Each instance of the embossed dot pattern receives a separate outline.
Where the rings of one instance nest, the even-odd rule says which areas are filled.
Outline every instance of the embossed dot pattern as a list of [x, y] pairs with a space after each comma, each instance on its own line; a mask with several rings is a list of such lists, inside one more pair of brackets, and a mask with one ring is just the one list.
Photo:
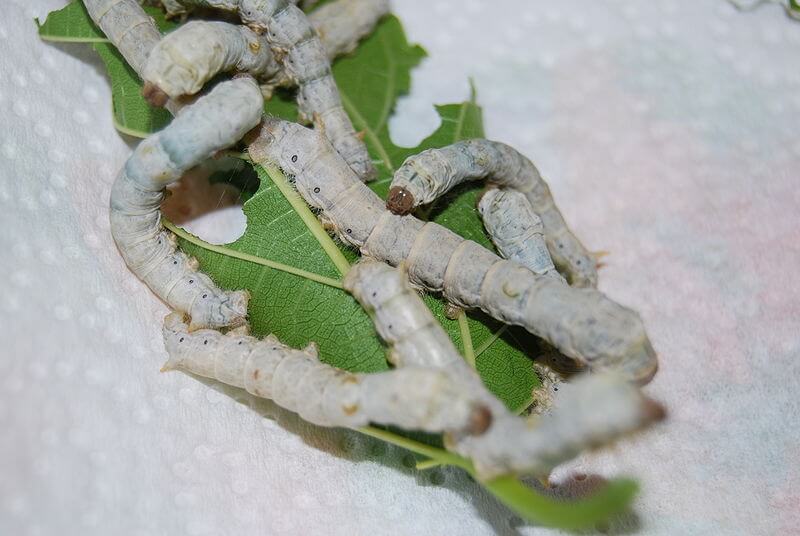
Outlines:
[[[634, 514], [601, 529], [654, 535], [697, 534], [790, 534], [800, 525], [800, 436], [786, 421], [800, 412], [796, 390], [800, 369], [799, 211], [800, 27], [773, 5], [739, 14], [723, 0], [641, 2], [637, 0], [508, 2], [403, 0], [394, 3], [411, 39], [425, 45], [430, 55], [413, 74], [413, 93], [402, 99], [391, 125], [396, 140], [413, 145], [438, 125], [431, 104], [459, 101], [468, 95], [467, 77], [473, 76], [490, 137], [512, 144], [538, 163], [569, 223], [590, 249], [610, 251], [599, 285], [615, 299], [640, 311], [661, 357], [661, 371], [647, 392], [669, 405], [670, 425], [609, 450], [587, 455], [555, 471], [553, 493], [564, 496], [591, 489], [605, 477], [623, 474], [638, 476], [644, 488]], [[0, 21], [0, 338], [0, 534], [275, 534], [460, 534], [554, 534], [527, 524], [498, 505], [461, 472], [447, 468], [418, 473], [405, 452], [349, 432], [318, 429], [267, 402], [177, 373], [158, 374], [165, 357], [159, 331], [166, 308], [126, 270], [108, 233], [107, 206], [111, 183], [135, 142], [116, 134], [111, 123], [109, 85], [98, 57], [85, 45], [40, 43], [32, 20], [64, 5], [64, 0], [7, 0]], [[237, 225], [229, 211], [205, 220], [212, 228]]]

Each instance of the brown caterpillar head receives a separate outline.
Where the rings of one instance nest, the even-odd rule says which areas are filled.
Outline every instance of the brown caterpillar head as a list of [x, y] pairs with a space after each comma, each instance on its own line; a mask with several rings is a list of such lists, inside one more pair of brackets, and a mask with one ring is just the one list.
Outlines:
[[401, 215], [409, 214], [415, 208], [414, 197], [409, 191], [402, 187], [398, 186], [392, 186], [389, 191], [386, 204], [388, 210], [394, 214]]
[[149, 104], [156, 107], [162, 107], [167, 103], [169, 96], [157, 85], [147, 81], [145, 81], [142, 90], [142, 95]]

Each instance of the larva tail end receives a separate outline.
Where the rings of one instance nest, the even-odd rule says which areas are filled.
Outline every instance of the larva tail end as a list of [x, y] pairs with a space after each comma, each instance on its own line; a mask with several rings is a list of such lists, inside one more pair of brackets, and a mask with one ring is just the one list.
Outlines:
[[145, 82], [142, 89], [142, 95], [149, 104], [156, 107], [161, 107], [165, 106], [170, 97], [160, 88], [156, 85], [150, 82]]
[[415, 200], [413, 195], [409, 191], [402, 187], [397, 186], [393, 186], [389, 191], [386, 204], [388, 210], [394, 214], [399, 215], [409, 214], [415, 207]]

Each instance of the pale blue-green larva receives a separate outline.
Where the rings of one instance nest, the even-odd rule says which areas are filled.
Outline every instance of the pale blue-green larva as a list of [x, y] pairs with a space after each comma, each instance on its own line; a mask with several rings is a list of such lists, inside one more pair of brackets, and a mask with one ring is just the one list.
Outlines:
[[459, 142], [445, 147], [427, 150], [408, 158], [394, 174], [387, 202], [388, 209], [396, 214], [408, 214], [418, 206], [432, 202], [456, 186], [466, 181], [487, 179], [500, 186], [521, 192], [529, 201], [534, 213], [542, 220], [545, 239], [551, 256], [557, 267], [566, 274], [571, 284], [581, 287], [595, 287], [597, 283], [596, 259], [571, 232], [554, 202], [548, 186], [530, 160], [506, 144], [482, 139], [474, 139]]
[[449, 449], [471, 458], [480, 476], [485, 479], [506, 473], [548, 475], [555, 466], [574, 457], [585, 449], [606, 444], [648, 425], [662, 416], [661, 406], [644, 397], [637, 388], [615, 374], [603, 373], [585, 378], [567, 386], [553, 399], [554, 407], [548, 414], [532, 422], [517, 417], [486, 389], [478, 375], [459, 354], [449, 337], [419, 296], [409, 285], [405, 273], [384, 263], [366, 260], [354, 265], [345, 277], [344, 285], [372, 317], [377, 331], [390, 347], [390, 361], [398, 367], [427, 367], [448, 371], [452, 379], [462, 383], [474, 398], [476, 410], [469, 433], [450, 429], [445, 438], [445, 444]]
[[175, 240], [161, 225], [160, 204], [164, 198], [166, 186], [178, 180], [184, 172], [238, 141], [249, 130], [258, 124], [261, 118], [263, 98], [253, 78], [246, 77], [220, 83], [211, 92], [183, 110], [166, 128], [142, 141], [125, 164], [112, 187], [110, 203], [111, 232], [125, 261], [131, 270], [172, 308], [190, 316], [192, 329], [203, 327], [219, 327], [243, 324], [246, 315], [248, 294], [244, 291], [222, 291], [204, 274], [197, 272], [197, 263], [176, 249]]
[[303, 11], [288, 0], [178, 0], [169, 2], [165, 7], [174, 15], [195, 7], [210, 7], [237, 13], [244, 24], [256, 32], [263, 33], [274, 54], [283, 67], [288, 78], [298, 86], [297, 102], [303, 119], [311, 122], [328, 138], [335, 149], [362, 180], [372, 180], [377, 173], [364, 143], [358, 136], [342, 104], [338, 88], [333, 78], [326, 50]]
[[319, 133], [290, 122], [267, 117], [249, 148], [250, 157], [256, 162], [277, 165], [294, 178], [298, 191], [311, 206], [319, 210], [321, 221], [332, 228], [343, 241], [360, 249], [362, 253], [397, 266], [403, 261], [413, 284], [441, 294], [450, 302], [463, 308], [480, 308], [493, 317], [506, 323], [520, 326], [550, 342], [564, 354], [582, 362], [594, 370], [614, 370], [632, 381], [648, 382], [657, 370], [657, 358], [638, 314], [612, 301], [596, 289], [570, 287], [551, 277], [541, 276], [514, 262], [502, 259], [474, 242], [464, 239], [451, 231], [432, 222], [423, 222], [409, 215], [401, 216], [386, 210], [384, 202], [358, 179]]
[[191, 332], [179, 313], [173, 313], [166, 318], [163, 332], [169, 359], [162, 370], [182, 370], [245, 389], [255, 396], [272, 399], [280, 406], [296, 413], [309, 422], [323, 426], [357, 427], [377, 423], [430, 432], [447, 432], [471, 434], [476, 414], [482, 411], [472, 395], [460, 382], [452, 380], [446, 372], [427, 368], [412, 367], [371, 374], [350, 373], [321, 362], [313, 345], [301, 350], [289, 348], [272, 335], [260, 340], [235, 330], [224, 335], [217, 330], [203, 329]]

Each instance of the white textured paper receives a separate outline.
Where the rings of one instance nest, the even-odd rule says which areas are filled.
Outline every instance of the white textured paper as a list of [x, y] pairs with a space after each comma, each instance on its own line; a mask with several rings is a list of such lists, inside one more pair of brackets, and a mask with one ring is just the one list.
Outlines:
[[[800, 534], [800, 275], [800, 67], [800, 23], [792, 23], [776, 5], [741, 14], [721, 0], [643, 2], [638, 0], [464, 1], [400, 1], [394, 3], [410, 37], [428, 50], [429, 57], [413, 74], [413, 94], [402, 100], [392, 126], [396, 140], [413, 145], [438, 124], [430, 104], [455, 102], [468, 96], [468, 76], [474, 77], [489, 136], [512, 144], [540, 165], [568, 222], [590, 249], [610, 251], [600, 285], [611, 297], [641, 312], [661, 360], [661, 372], [646, 390], [669, 407], [670, 421], [655, 431], [557, 470], [554, 480], [563, 488], [623, 474], [639, 478], [643, 490], [631, 515], [611, 529], [647, 535]], [[415, 472], [402, 451], [343, 432], [313, 428], [273, 406], [230, 397], [186, 375], [157, 373], [165, 358], [159, 330], [166, 308], [127, 271], [109, 236], [107, 207], [110, 184], [134, 142], [120, 137], [111, 125], [109, 83], [97, 58], [88, 45], [40, 43], [32, 19], [62, 6], [63, 0], [3, 0], [0, 33], [0, 534], [165, 535], [225, 534], [460, 535], [554, 533], [523, 524], [458, 471]]]

